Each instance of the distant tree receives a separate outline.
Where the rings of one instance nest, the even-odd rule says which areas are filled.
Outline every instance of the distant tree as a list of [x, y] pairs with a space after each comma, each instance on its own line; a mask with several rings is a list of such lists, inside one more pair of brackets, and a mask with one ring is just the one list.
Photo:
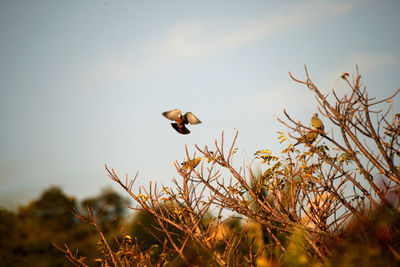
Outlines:
[[34, 264], [37, 266], [62, 266], [66, 265], [64, 260], [60, 259], [60, 252], [51, 245], [51, 240], [55, 241], [66, 240], [73, 241], [69, 237], [70, 231], [79, 223], [76, 217], [70, 212], [75, 206], [75, 200], [67, 196], [57, 187], [52, 187], [43, 192], [39, 199], [32, 201], [27, 205], [19, 208], [18, 212], [13, 212], [5, 210], [0, 210], [0, 266], [28, 266]]
[[[52, 243], [62, 243], [66, 242], [71, 244], [78, 250], [92, 259], [95, 259], [102, 254], [102, 245], [98, 244], [99, 236], [97, 231], [86, 224], [81, 222], [72, 212], [78, 207], [88, 203], [79, 203], [72, 197], [68, 196], [58, 187], [51, 187], [43, 191], [39, 197], [26, 205], [21, 207], [16, 211], [11, 211], [4, 209], [0, 209], [0, 266], [71, 266], [71, 263], [62, 258], [63, 254]], [[106, 220], [112, 221], [111, 227], [104, 220], [103, 223], [108, 226], [109, 240], [113, 239], [121, 226], [125, 203], [122, 197], [111, 190], [105, 190], [97, 197], [91, 198], [91, 204], [96, 207], [102, 207], [103, 211], [107, 202], [110, 206], [112, 210], [106, 212], [107, 216]], [[90, 264], [95, 264], [95, 261], [90, 261]], [[118, 220], [113, 220], [114, 217], [118, 217]]]
[[76, 202], [74, 198], [69, 197], [65, 195], [59, 187], [51, 187], [42, 193], [41, 197], [37, 201], [32, 201], [29, 205], [20, 208], [18, 213], [22, 220], [31, 221], [29, 220], [34, 220], [36, 224], [43, 225], [45, 227], [49, 227], [55, 230], [63, 229], [64, 230], [72, 227], [78, 223], [77, 219], [71, 212], [76, 206]]
[[93, 197], [87, 198], [82, 201], [80, 205], [82, 215], [87, 215], [87, 207], [90, 207], [91, 211], [95, 214], [102, 215], [97, 218], [101, 221], [97, 222], [103, 227], [107, 224], [110, 226], [118, 226], [120, 223], [126, 210], [127, 206], [129, 203], [129, 199], [123, 197], [114, 191], [110, 188], [106, 188], [102, 190], [100, 195]]
[[16, 215], [12, 212], [4, 209], [0, 209], [0, 266], [7, 266], [6, 264], [13, 262], [15, 258], [14, 255], [14, 251], [18, 249], [18, 240], [20, 237], [18, 234], [18, 219]]

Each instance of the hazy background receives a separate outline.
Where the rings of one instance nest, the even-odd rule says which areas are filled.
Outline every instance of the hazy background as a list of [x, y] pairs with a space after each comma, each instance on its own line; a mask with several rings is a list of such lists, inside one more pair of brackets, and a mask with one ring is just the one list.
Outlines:
[[[340, 77], [341, 72], [354, 73], [357, 63], [370, 96], [383, 97], [393, 93], [400, 85], [400, 1], [290, 1], [279, 3], [275, 1], [114, 1], [110, 0], [86, 1], [37, 1], [0, 0], [0, 206], [14, 207], [38, 196], [41, 191], [51, 185], [60, 185], [67, 194], [82, 197], [97, 194], [100, 189], [112, 183], [104, 171], [105, 162], [123, 176], [127, 173], [133, 176], [140, 169], [137, 185], [146, 185], [149, 180], [167, 184], [177, 175], [173, 162], [185, 158], [184, 144], [193, 152], [195, 145], [211, 145], [224, 129], [228, 142], [239, 129], [238, 147], [242, 150], [237, 159], [244, 160], [246, 152], [250, 158], [256, 150], [267, 148], [278, 154], [281, 149], [276, 131], [285, 130], [273, 115], [281, 116], [284, 108], [296, 119], [308, 123], [313, 113], [318, 110], [312, 92], [290, 80], [288, 71], [303, 79], [305, 63], [313, 79], [321, 89], [327, 92], [334, 86], [341, 92], [344, 84]], [[203, 121], [201, 125], [189, 126], [192, 133], [187, 136], [177, 134], [160, 112], [176, 108], [191, 111]], [[400, 102], [398, 96], [393, 105], [398, 111]]]

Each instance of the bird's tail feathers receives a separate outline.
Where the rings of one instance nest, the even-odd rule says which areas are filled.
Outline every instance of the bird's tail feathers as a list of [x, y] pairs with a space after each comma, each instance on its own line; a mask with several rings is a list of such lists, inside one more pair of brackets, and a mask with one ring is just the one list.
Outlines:
[[178, 133], [183, 134], [189, 134], [190, 132], [190, 130], [186, 128], [184, 124], [180, 124], [183, 126], [179, 127], [180, 126], [176, 123], [171, 123], [172, 126]]

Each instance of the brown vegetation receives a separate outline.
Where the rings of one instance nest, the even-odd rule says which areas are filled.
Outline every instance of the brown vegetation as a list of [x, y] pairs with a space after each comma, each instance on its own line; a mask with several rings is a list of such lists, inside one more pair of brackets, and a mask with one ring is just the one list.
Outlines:
[[[293, 138], [304, 144], [303, 149], [297, 149], [290, 142], [278, 157], [267, 150], [256, 151], [255, 157], [263, 161], [264, 172], [258, 176], [254, 175], [250, 166], [234, 167], [232, 161], [236, 151], [235, 145], [237, 133], [229, 147], [225, 147], [224, 134], [213, 148], [196, 146], [197, 151], [203, 158], [202, 164], [196, 167], [199, 163], [195, 153], [191, 156], [186, 148], [187, 160], [183, 169], [177, 161], [174, 165], [182, 179], [174, 180], [175, 186], [160, 188], [156, 182], [142, 188], [137, 195], [132, 190], [135, 180], [121, 179], [114, 170], [106, 167], [109, 177], [121, 186], [139, 204], [140, 210], [150, 216], [152, 223], [141, 227], [157, 239], [157, 253], [152, 246], [141, 247], [134, 235], [130, 248], [131, 254], [125, 253], [123, 242], [119, 251], [108, 250], [105, 254], [111, 256], [107, 263], [115, 266], [152, 265], [162, 266], [168, 264], [175, 266], [226, 266], [319, 265], [354, 264], [360, 261], [369, 266], [377, 264], [392, 265], [400, 263], [399, 210], [399, 156], [400, 114], [392, 114], [392, 99], [398, 92], [386, 99], [380, 100], [369, 97], [358, 71], [351, 80], [347, 75], [342, 75], [350, 91], [340, 97], [332, 90], [333, 100], [323, 94], [311, 80], [306, 68], [306, 80], [302, 81], [289, 74], [292, 79], [313, 91], [320, 106], [319, 113], [321, 118], [332, 125], [332, 129], [325, 129], [314, 115], [312, 126], [298, 122], [285, 112], [286, 119], [277, 119], [295, 134], [279, 132], [281, 143]], [[222, 174], [223, 169], [229, 172], [229, 178]], [[196, 166], [189, 166], [196, 158]], [[88, 219], [95, 225], [93, 217]]]
[[[290, 132], [279, 132], [280, 142], [288, 144], [279, 155], [274, 155], [267, 149], [257, 151], [253, 157], [261, 161], [263, 172], [259, 175], [254, 174], [250, 165], [234, 166], [233, 161], [237, 151], [235, 145], [238, 133], [227, 148], [223, 134], [213, 148], [196, 146], [196, 151], [190, 153], [186, 147], [187, 160], [183, 163], [175, 162], [176, 170], [180, 176], [171, 187], [161, 187], [156, 183], [150, 183], [148, 187], [141, 187], [137, 194], [132, 189], [136, 178], [120, 178], [114, 170], [106, 167], [107, 175], [122, 187], [139, 206], [133, 208], [138, 210], [132, 228], [126, 229], [112, 240], [104, 231], [108, 228], [104, 222], [100, 223], [98, 214], [102, 213], [99, 207], [75, 213], [78, 218], [92, 225], [98, 234], [99, 254], [94, 258], [84, 258], [68, 245], [55, 244], [73, 264], [80, 266], [92, 265], [96, 262], [102, 266], [311, 266], [330, 266], [363, 264], [361, 266], [394, 266], [400, 264], [400, 221], [399, 198], [400, 114], [393, 114], [393, 98], [398, 92], [386, 99], [379, 100], [369, 97], [358, 70], [352, 79], [347, 73], [341, 76], [350, 90], [341, 97], [332, 89], [332, 96], [324, 95], [311, 80], [306, 68], [306, 79], [302, 81], [289, 74], [294, 81], [304, 85], [314, 93], [319, 104], [319, 118], [332, 128], [327, 128], [314, 120], [311, 124], [298, 122], [284, 111], [286, 119], [278, 119]], [[299, 140], [299, 146], [293, 146], [288, 140]], [[85, 203], [93, 207], [97, 202]], [[112, 214], [109, 220], [120, 215]]]

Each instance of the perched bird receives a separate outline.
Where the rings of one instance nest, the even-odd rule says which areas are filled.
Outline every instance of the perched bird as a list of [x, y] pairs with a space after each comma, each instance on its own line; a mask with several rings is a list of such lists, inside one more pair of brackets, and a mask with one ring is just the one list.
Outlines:
[[197, 157], [199, 158], [192, 159], [188, 161], [185, 161], [181, 163], [183, 169], [187, 169], [188, 170], [196, 168], [199, 163], [201, 162], [202, 158], [203, 157]]
[[186, 128], [185, 124], [198, 124], [202, 122], [195, 116], [195, 115], [190, 112], [186, 112], [183, 116], [181, 110], [177, 109], [172, 110], [168, 111], [162, 113], [163, 116], [170, 120], [175, 121], [175, 123], [171, 123], [172, 126], [178, 133], [183, 134], [188, 134], [190, 133], [189, 129]]
[[311, 124], [314, 129], [321, 133], [324, 133], [324, 125], [320, 119], [319, 118], [317, 113], [315, 113], [312, 118], [311, 120]]
[[314, 114], [311, 120], [311, 123], [312, 127], [317, 131], [311, 131], [305, 134], [305, 136], [298, 139], [298, 142], [293, 146], [295, 146], [301, 143], [307, 143], [305, 142], [312, 143], [316, 140], [316, 139], [319, 133], [325, 135], [324, 129], [324, 125], [320, 119], [319, 118], [317, 113], [314, 113]]
[[307, 142], [311, 144], [312, 143], [315, 141], [318, 135], [318, 133], [313, 131], [309, 131], [311, 132], [306, 133], [304, 137], [299, 138], [297, 143], [293, 145], [295, 146], [301, 143], [307, 143]]
[[349, 75], [349, 73], [343, 72], [341, 76], [342, 79], [346, 80]]

